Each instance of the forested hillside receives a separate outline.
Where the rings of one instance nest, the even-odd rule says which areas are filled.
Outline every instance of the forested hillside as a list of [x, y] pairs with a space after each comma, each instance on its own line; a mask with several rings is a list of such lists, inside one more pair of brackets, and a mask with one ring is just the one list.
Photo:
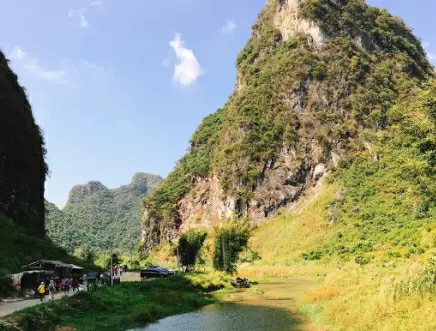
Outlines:
[[[435, 202], [434, 169], [435, 162], [434, 105], [431, 100], [423, 103], [421, 95], [430, 95], [433, 90], [430, 80], [434, 75], [434, 69], [427, 59], [421, 43], [403, 21], [383, 10], [369, 6], [359, 0], [270, 0], [253, 27], [252, 37], [237, 58], [238, 80], [237, 87], [224, 107], [206, 118], [193, 135], [189, 151], [156, 192], [144, 200], [143, 239], [145, 252], [160, 243], [175, 237], [180, 229], [195, 224], [209, 226], [227, 218], [247, 218], [256, 225], [282, 207], [292, 205], [330, 173], [330, 179], [347, 186], [346, 198], [331, 197], [331, 224], [346, 216], [351, 226], [361, 227], [366, 222], [386, 225], [378, 235], [381, 241], [390, 235], [392, 228], [417, 226], [415, 220], [431, 220]], [[341, 214], [341, 207], [361, 203], [367, 198], [368, 204], [346, 214]], [[393, 196], [384, 194], [390, 189]]]
[[24, 90], [19, 84], [17, 76], [10, 70], [7, 60], [2, 52], [0, 52], [0, 213], [10, 217], [28, 231], [40, 237], [44, 237], [44, 184], [48, 169], [44, 159], [45, 155], [44, 141], [40, 129], [36, 124]]
[[143, 173], [136, 173], [130, 184], [114, 189], [109, 189], [99, 182], [91, 182], [85, 185], [75, 186], [71, 191], [65, 208], [61, 211], [53, 204], [46, 202], [47, 223], [46, 227], [49, 238], [72, 253], [85, 254], [90, 251], [97, 253], [107, 249], [110, 245], [124, 253], [129, 252], [131, 248], [136, 246], [140, 238], [140, 202], [142, 198], [149, 194], [159, 185], [163, 178], [159, 176]]

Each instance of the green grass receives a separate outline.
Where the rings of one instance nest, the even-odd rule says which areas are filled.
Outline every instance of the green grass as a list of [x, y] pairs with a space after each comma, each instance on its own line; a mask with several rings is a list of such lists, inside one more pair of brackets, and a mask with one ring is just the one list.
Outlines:
[[[215, 301], [213, 298], [207, 298], [204, 292], [218, 289], [224, 286], [225, 277], [220, 274], [214, 273], [210, 275], [198, 273], [184, 276], [175, 275], [169, 278], [152, 281], [123, 283], [115, 287], [104, 287], [95, 292], [83, 292], [74, 296], [28, 308], [13, 314], [5, 318], [6, 323], [16, 325], [23, 331], [41, 331], [54, 330], [56, 326], [70, 326], [79, 331], [84, 330], [96, 331], [100, 330], [111, 331], [125, 330], [130, 327], [141, 326], [167, 316], [191, 311]], [[5, 330], [14, 330], [12, 327]]]

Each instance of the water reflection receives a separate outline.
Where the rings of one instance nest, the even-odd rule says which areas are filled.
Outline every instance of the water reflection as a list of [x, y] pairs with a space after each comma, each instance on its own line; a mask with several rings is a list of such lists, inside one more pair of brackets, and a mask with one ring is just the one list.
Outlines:
[[227, 331], [231, 330], [240, 331], [282, 331], [299, 330], [299, 320], [286, 309], [268, 306], [261, 306], [227, 303], [208, 306], [198, 311], [191, 313], [169, 317], [161, 320], [155, 324], [151, 324], [145, 328], [135, 329], [135, 331], [172, 331], [176, 330], [181, 331]]

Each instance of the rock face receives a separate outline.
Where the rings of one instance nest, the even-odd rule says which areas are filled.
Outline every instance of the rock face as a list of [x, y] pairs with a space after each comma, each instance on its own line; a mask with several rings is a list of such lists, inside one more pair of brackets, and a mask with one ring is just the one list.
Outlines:
[[45, 151], [43, 138], [39, 128], [35, 122], [30, 105], [27, 99], [24, 89], [19, 85], [17, 76], [10, 70], [7, 60], [2, 52], [0, 52], [0, 213], [8, 216], [31, 233], [40, 237], [44, 237], [44, 187], [46, 175], [48, 170], [45, 161]]
[[360, 0], [269, 0], [253, 27], [252, 37], [239, 55], [236, 62], [238, 71], [236, 87], [228, 102], [223, 108], [205, 118], [192, 137], [189, 151], [178, 163], [175, 169], [155, 192], [143, 202], [143, 224], [141, 234], [145, 255], [155, 246], [173, 239], [184, 229], [195, 227], [210, 227], [228, 218], [247, 219], [256, 226], [281, 207], [291, 206], [302, 195], [319, 186], [331, 165], [337, 165], [340, 160], [369, 150], [362, 135], [375, 134], [387, 125], [387, 111], [393, 104], [407, 81], [419, 81], [432, 74], [432, 68], [419, 41], [401, 21], [382, 10], [368, 6]]
[[[273, 19], [275, 27], [279, 29], [284, 41], [299, 34], [305, 34], [311, 37], [312, 41], [316, 44], [321, 46], [325, 38], [319, 26], [314, 22], [303, 17], [300, 11], [300, 0], [284, 0], [279, 2]], [[270, 5], [275, 6], [272, 1]]]

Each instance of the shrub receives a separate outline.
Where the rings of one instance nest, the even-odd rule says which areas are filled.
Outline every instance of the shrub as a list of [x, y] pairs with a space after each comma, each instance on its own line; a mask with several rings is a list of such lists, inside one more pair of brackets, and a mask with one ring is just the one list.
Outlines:
[[370, 263], [370, 260], [366, 257], [362, 256], [358, 256], [355, 258], [355, 262], [360, 265], [363, 270], [364, 266]]
[[207, 236], [207, 232], [201, 232], [194, 230], [190, 230], [180, 236], [178, 249], [180, 257], [180, 261], [182, 265], [187, 267], [188, 270], [195, 266], [201, 249]]
[[213, 265], [216, 270], [223, 271], [232, 274], [236, 272], [236, 263], [239, 257], [239, 255], [247, 246], [250, 235], [250, 231], [248, 225], [243, 222], [231, 222], [224, 223], [221, 227], [215, 228], [216, 235], [215, 244], [215, 251], [213, 259]]

